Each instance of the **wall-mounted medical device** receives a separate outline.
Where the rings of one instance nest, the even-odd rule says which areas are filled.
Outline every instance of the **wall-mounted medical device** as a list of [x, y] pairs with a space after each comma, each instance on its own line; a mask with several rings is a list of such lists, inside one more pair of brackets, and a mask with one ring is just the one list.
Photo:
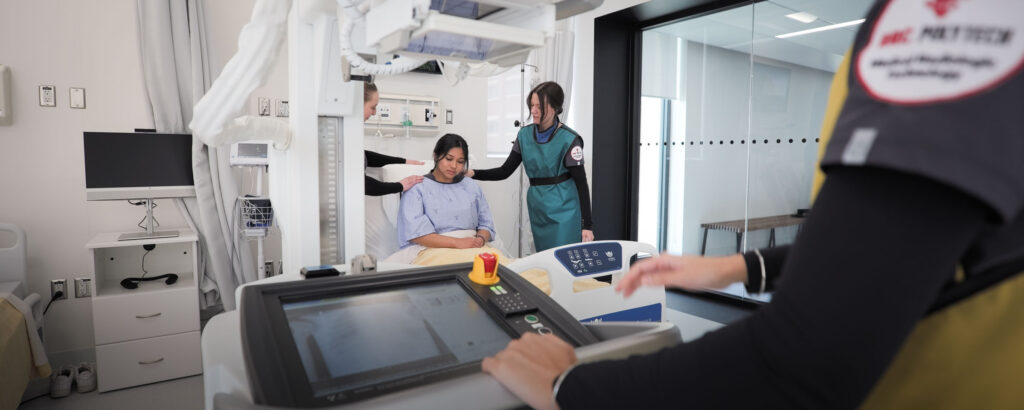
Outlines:
[[420, 129], [436, 131], [443, 121], [441, 103], [440, 99], [432, 97], [389, 94], [380, 94], [376, 114], [368, 118], [366, 122], [366, 128], [371, 129], [378, 126], [383, 127], [410, 127], [414, 130]]
[[0, 65], [0, 125], [10, 125], [12, 122], [10, 77], [10, 68], [4, 65]]
[[234, 143], [231, 146], [230, 157], [229, 161], [231, 166], [265, 166], [269, 164], [268, 157], [272, 141], [244, 141]]

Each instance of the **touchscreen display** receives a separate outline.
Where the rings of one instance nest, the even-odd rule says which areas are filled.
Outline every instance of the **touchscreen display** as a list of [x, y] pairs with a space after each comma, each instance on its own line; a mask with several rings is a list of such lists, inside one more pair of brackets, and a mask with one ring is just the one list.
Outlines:
[[319, 397], [478, 361], [503, 349], [511, 339], [458, 283], [451, 281], [438, 284], [421, 285], [388, 291], [332, 298], [282, 303], [293, 339], [314, 395]]

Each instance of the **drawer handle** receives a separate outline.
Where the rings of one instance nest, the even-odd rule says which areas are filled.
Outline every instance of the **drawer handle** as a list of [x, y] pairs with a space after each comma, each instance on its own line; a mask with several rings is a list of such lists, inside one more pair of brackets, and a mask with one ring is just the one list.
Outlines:
[[139, 319], [142, 319], [156, 317], [161, 315], [162, 313], [160, 312], [156, 312], [158, 313], [153, 313], [155, 314], [141, 316], [137, 315], [135, 317]]
[[162, 357], [160, 358], [155, 360], [149, 361], [138, 361], [138, 364], [142, 365], [146, 365], [158, 363], [163, 361], [165, 359]]

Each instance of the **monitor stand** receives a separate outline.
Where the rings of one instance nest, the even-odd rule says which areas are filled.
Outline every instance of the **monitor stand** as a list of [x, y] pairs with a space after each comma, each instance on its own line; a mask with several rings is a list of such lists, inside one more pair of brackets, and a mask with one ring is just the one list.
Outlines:
[[176, 231], [154, 231], [153, 204], [153, 199], [151, 198], [146, 200], [146, 208], [147, 212], [146, 216], [147, 222], [146, 232], [130, 233], [126, 233], [119, 236], [117, 241], [120, 241], [165, 238], [178, 237], [180, 232]]

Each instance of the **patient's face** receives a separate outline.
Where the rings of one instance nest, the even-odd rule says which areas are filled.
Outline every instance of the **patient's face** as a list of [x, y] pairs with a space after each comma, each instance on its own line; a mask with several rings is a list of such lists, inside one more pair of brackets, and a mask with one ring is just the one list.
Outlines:
[[442, 182], [451, 182], [455, 176], [464, 172], [466, 160], [463, 150], [459, 146], [451, 149], [437, 162], [437, 166], [434, 173], [435, 178]]

